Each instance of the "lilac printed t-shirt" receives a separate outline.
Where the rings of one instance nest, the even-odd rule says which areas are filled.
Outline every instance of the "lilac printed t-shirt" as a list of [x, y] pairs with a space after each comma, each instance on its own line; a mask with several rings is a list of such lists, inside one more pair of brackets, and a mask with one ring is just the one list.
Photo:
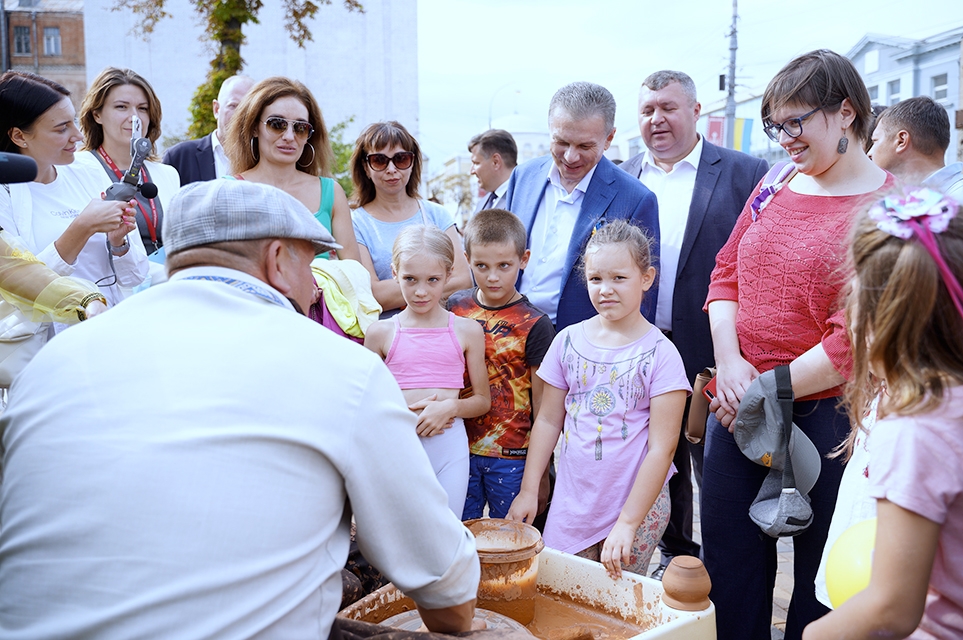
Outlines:
[[948, 638], [963, 638], [963, 507], [963, 412], [963, 385], [946, 390], [942, 405], [933, 412], [921, 415], [888, 417], [880, 420], [871, 432], [869, 440], [870, 452], [869, 475], [871, 495], [878, 499], [885, 499], [942, 526], [926, 599], [924, 614], [919, 628], [909, 637], [915, 639]]
[[[567, 390], [565, 402], [566, 411], [555, 491], [544, 535], [546, 545], [564, 552], [578, 552], [604, 539], [612, 529], [626, 501], [648, 449], [648, 433], [651, 397], [678, 390], [691, 391], [681, 358], [675, 346], [655, 327], [635, 342], [614, 349], [593, 345], [585, 335], [584, 322], [564, 328], [554, 339], [537, 372], [538, 376], [554, 387]], [[671, 465], [666, 481], [676, 472]]]

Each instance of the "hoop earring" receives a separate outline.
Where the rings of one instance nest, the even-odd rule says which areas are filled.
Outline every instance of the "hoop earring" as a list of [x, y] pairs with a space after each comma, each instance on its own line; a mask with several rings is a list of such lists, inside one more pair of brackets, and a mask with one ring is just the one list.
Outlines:
[[302, 167], [309, 167], [314, 161], [316, 156], [314, 147], [309, 141], [305, 144], [311, 149], [312, 153], [311, 160], [305, 164], [297, 163], [297, 166]]
[[252, 154], [255, 164], [259, 162], [259, 142], [256, 148], [255, 143], [257, 140], [257, 136], [252, 137], [250, 142]]
[[842, 155], [846, 153], [848, 149], [848, 145], [849, 143], [848, 139], [844, 133], [839, 140], [837, 146], [837, 154]]

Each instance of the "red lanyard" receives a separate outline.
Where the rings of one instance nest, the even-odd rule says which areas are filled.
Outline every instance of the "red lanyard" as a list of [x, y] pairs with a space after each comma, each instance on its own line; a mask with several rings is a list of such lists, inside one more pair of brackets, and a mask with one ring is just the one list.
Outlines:
[[[137, 199], [137, 204], [141, 211], [146, 222], [151, 240], [156, 246], [157, 242], [156, 227], [158, 223], [158, 215], [154, 199], [148, 199], [151, 210], [152, 217], [148, 217], [147, 213], [143, 205]], [[103, 147], [99, 146], [98, 152], [118, 179], [122, 179], [124, 174], [118, 167], [105, 151]], [[142, 181], [146, 182], [149, 179], [143, 166], [141, 172]]]

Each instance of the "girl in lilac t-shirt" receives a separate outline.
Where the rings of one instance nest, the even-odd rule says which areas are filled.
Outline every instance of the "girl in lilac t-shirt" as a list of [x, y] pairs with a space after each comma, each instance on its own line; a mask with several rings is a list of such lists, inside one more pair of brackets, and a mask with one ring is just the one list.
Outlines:
[[963, 639], [963, 328], [963, 212], [956, 203], [931, 189], [910, 188], [877, 203], [855, 221], [849, 259], [854, 271], [846, 309], [854, 356], [853, 378], [846, 394], [851, 415], [857, 416], [879, 393], [878, 420], [868, 437], [869, 458], [868, 473], [869, 494], [877, 501], [876, 538], [868, 587], [837, 606], [834, 611], [805, 627], [803, 639], [866, 638]]
[[672, 464], [686, 398], [691, 389], [675, 346], [640, 314], [643, 296], [657, 277], [650, 258], [649, 240], [640, 229], [620, 219], [601, 228], [589, 239], [583, 260], [589, 296], [598, 315], [562, 330], [555, 338], [536, 374], [547, 383], [532, 432], [521, 489], [507, 517], [530, 522], [535, 515], [539, 482], [561, 433], [561, 452], [555, 492], [543, 538], [547, 546], [602, 562], [612, 576], [618, 576], [624, 563], [627, 570], [643, 574], [668, 521], [669, 505], [667, 482], [675, 470]]

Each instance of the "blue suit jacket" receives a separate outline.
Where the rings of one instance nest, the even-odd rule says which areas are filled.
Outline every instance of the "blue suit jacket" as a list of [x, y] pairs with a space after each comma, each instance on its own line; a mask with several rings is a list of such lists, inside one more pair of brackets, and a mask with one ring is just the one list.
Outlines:
[[185, 141], [177, 144], [166, 151], [163, 156], [162, 162], [176, 168], [180, 176], [181, 186], [194, 182], [212, 180], [216, 179], [215, 163], [211, 136], [207, 135], [199, 139]]
[[[606, 158], [602, 156], [583, 198], [579, 216], [570, 239], [564, 265], [558, 265], [564, 274], [555, 325], [558, 330], [594, 316], [596, 312], [589, 299], [586, 284], [578, 266], [586, 244], [596, 226], [617, 219], [626, 219], [646, 230], [655, 241], [654, 266], [658, 267], [656, 259], [659, 236], [657, 201], [653, 193]], [[505, 196], [507, 208], [518, 216], [526, 226], [530, 242], [533, 223], [548, 184], [548, 173], [553, 160], [551, 155], [531, 160], [516, 167], [510, 178]], [[654, 284], [643, 300], [642, 311], [646, 318], [653, 322], [658, 292]]]
[[[685, 231], [673, 293], [672, 316], [673, 340], [681, 355], [690, 381], [704, 368], [714, 364], [714, 355], [708, 316], [702, 309], [706, 300], [711, 272], [715, 265], [715, 257], [727, 240], [743, 207], [768, 169], [766, 161], [745, 154], [716, 146], [704, 140]], [[641, 175], [642, 153], [621, 164], [620, 168], [636, 179]]]

